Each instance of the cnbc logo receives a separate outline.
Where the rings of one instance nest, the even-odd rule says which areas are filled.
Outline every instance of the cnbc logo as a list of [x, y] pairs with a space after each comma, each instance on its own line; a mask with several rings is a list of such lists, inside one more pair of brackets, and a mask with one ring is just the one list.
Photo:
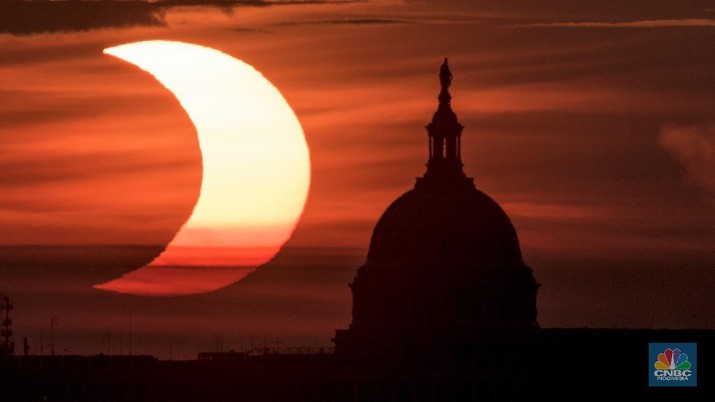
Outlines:
[[697, 343], [675, 343], [671, 344], [661, 343], [649, 343], [649, 357], [650, 365], [649, 386], [654, 387], [693, 387], [697, 386]]

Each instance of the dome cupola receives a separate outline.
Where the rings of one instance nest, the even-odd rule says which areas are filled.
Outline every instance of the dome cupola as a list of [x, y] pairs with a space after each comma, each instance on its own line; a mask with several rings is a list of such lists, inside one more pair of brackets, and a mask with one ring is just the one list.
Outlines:
[[426, 126], [429, 146], [428, 151], [427, 170], [423, 177], [417, 178], [415, 186], [392, 203], [379, 220], [373, 232], [367, 257], [367, 261], [456, 261], [501, 260], [521, 261], [521, 252], [516, 232], [508, 217], [498, 204], [485, 194], [475, 188], [472, 178], [465, 177], [461, 156], [461, 138], [463, 127], [452, 109], [450, 90], [452, 76], [446, 57], [440, 71], [441, 90], [438, 97], [439, 105], [430, 123]]

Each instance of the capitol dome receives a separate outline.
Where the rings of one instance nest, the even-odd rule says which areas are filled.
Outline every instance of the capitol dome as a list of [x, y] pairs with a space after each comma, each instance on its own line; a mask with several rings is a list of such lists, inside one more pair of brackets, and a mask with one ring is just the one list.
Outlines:
[[442, 89], [438, 97], [439, 106], [427, 128], [429, 140], [429, 156], [426, 173], [415, 183], [415, 188], [405, 193], [390, 205], [379, 220], [374, 229], [367, 258], [368, 262], [381, 261], [457, 261], [466, 262], [490, 260], [511, 261], [521, 261], [522, 257], [516, 232], [508, 217], [499, 205], [487, 195], [475, 188], [473, 179], [466, 177], [461, 159], [461, 135], [463, 128], [451, 107], [451, 96], [447, 90], [451, 84], [452, 75], [445, 60], [440, 73]]
[[422, 357], [448, 354], [475, 342], [524, 334], [537, 328], [536, 295], [539, 287], [530, 268], [523, 261], [516, 231], [505, 212], [495, 201], [475, 187], [473, 179], [465, 175], [461, 158], [461, 137], [463, 129], [451, 107], [450, 87], [452, 76], [446, 58], [440, 70], [441, 89], [438, 108], [427, 127], [428, 145], [427, 169], [423, 176], [416, 179], [414, 187], [395, 200], [385, 211], [374, 228], [367, 257], [350, 286], [353, 296], [352, 322], [347, 330], [336, 330], [336, 354], [356, 356], [375, 355], [394, 357], [396, 352], [409, 360], [417, 349]]
[[465, 261], [498, 260], [521, 261], [522, 257], [516, 232], [508, 217], [499, 205], [487, 195], [474, 188], [448, 193], [417, 188], [405, 193], [389, 206], [377, 223], [373, 233], [367, 257], [367, 261], [406, 261], [410, 260], [427, 261]]

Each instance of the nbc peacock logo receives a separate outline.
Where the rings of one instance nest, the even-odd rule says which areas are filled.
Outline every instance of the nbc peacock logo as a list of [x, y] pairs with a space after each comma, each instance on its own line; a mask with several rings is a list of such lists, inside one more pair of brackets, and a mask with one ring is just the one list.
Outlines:
[[649, 380], [649, 386], [687, 386], [692, 387], [697, 386], [696, 360], [697, 344], [693, 343], [669, 344], [649, 343], [649, 354], [652, 363], [651, 374]]
[[662, 353], [658, 354], [658, 360], [654, 364], [655, 370], [688, 370], [692, 366], [688, 359], [688, 355], [684, 353], [678, 348], [672, 349], [668, 348]]

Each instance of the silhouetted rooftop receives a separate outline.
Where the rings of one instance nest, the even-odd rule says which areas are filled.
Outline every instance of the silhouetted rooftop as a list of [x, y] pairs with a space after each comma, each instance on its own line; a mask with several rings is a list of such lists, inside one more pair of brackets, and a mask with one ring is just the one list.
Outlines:
[[449, 261], [500, 260], [522, 260], [521, 252], [516, 232], [508, 217], [498, 204], [485, 194], [474, 188], [456, 192], [439, 192], [421, 188], [416, 188], [405, 193], [390, 205], [379, 220], [373, 232], [367, 260], [414, 260], [418, 261], [431, 260]]
[[522, 257], [516, 232], [508, 217], [499, 205], [487, 195], [476, 189], [471, 178], [466, 177], [462, 169], [461, 150], [461, 134], [463, 129], [451, 107], [451, 95], [448, 91], [453, 79], [446, 57], [440, 71], [441, 90], [438, 97], [438, 108], [427, 128], [429, 139], [429, 155], [426, 174], [417, 180], [415, 188], [405, 193], [390, 205], [379, 220], [374, 230], [368, 254], [368, 261], [412, 260], [457, 261], [495, 260], [508, 261], [521, 261]]

